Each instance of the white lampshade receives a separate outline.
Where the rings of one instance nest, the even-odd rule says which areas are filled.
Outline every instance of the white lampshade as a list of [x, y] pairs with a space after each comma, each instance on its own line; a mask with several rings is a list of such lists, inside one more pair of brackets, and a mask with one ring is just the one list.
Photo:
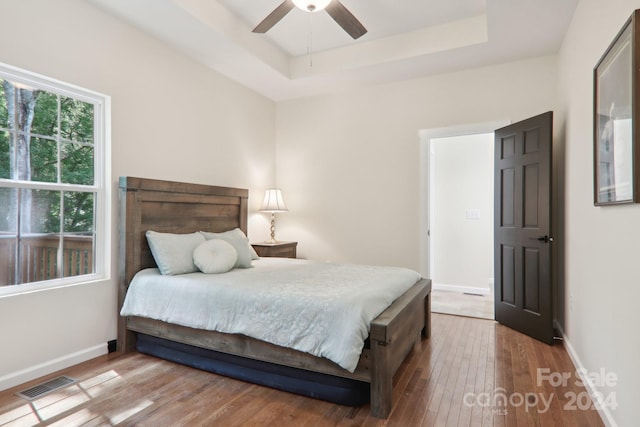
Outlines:
[[314, 12], [322, 10], [326, 8], [331, 1], [332, 0], [293, 0], [294, 5], [303, 11], [310, 12]]
[[259, 211], [266, 212], [289, 212], [284, 202], [280, 189], [272, 188], [266, 190], [264, 199], [262, 204]]

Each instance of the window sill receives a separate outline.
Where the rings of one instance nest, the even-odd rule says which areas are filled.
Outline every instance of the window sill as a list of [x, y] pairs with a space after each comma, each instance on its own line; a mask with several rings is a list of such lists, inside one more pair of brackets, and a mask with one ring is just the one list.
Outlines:
[[82, 285], [88, 285], [109, 280], [109, 276], [94, 274], [82, 276], [82, 280], [77, 277], [72, 277], [68, 278], [51, 280], [20, 285], [10, 285], [0, 287], [0, 299], [6, 297], [22, 295], [37, 292]]

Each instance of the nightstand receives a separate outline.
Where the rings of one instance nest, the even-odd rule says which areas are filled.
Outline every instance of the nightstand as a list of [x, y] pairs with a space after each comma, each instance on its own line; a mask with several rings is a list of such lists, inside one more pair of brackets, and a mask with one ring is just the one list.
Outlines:
[[284, 242], [270, 243], [263, 242], [259, 243], [252, 243], [252, 246], [260, 257], [273, 257], [296, 258], [296, 252], [297, 242]]

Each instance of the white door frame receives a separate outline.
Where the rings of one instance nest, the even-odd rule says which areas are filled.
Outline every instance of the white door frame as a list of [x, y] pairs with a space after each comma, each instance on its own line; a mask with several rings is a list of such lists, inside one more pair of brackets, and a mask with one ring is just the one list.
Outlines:
[[492, 133], [497, 129], [505, 126], [511, 124], [511, 120], [501, 120], [493, 122], [488, 122], [446, 127], [439, 128], [425, 129], [419, 131], [420, 156], [419, 191], [419, 250], [420, 272], [424, 277], [432, 279], [433, 256], [431, 252], [431, 240], [429, 236], [429, 231], [431, 227], [432, 209], [430, 205], [431, 193], [431, 181], [430, 176], [431, 166], [431, 143], [432, 139], [488, 133]]

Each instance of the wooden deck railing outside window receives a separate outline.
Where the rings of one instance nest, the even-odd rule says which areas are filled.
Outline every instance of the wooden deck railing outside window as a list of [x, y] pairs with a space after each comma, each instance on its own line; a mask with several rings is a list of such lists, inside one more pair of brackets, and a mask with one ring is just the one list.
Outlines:
[[0, 236], [0, 286], [19, 284], [94, 273], [93, 250], [93, 236], [66, 235], [63, 237], [62, 268], [61, 277], [58, 271], [58, 254], [60, 237], [56, 235], [31, 235], [20, 237], [20, 247], [21, 261], [19, 267], [20, 279], [16, 277], [16, 252], [17, 239], [13, 236]]

